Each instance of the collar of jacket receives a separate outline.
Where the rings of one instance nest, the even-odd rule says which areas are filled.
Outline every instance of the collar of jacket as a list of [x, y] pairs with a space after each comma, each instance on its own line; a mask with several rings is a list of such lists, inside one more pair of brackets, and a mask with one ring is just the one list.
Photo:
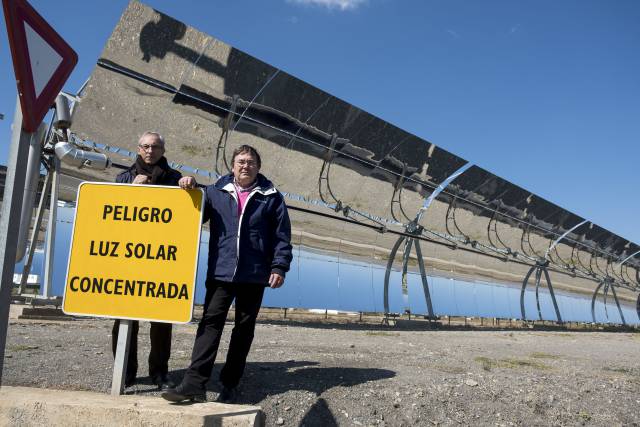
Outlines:
[[[263, 195], [269, 195], [277, 193], [277, 191], [271, 181], [261, 174], [258, 174], [257, 179], [257, 184], [251, 193], [257, 192]], [[215, 187], [220, 190], [229, 192], [231, 193], [235, 193], [235, 187], [233, 184], [233, 174], [229, 174], [222, 177], [216, 182]]]

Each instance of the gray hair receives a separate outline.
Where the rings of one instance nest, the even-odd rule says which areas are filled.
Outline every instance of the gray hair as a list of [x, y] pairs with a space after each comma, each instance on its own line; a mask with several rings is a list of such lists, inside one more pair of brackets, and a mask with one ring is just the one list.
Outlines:
[[154, 137], [159, 141], [164, 149], [165, 141], [162, 135], [157, 132], [151, 131], [147, 131], [143, 133], [139, 139], [138, 144], [140, 144], [143, 139], [149, 136], [153, 136]]

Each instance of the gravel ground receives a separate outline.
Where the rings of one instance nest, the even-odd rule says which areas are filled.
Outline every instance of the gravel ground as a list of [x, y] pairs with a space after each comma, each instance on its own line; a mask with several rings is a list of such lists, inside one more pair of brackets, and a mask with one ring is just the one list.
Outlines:
[[[624, 332], [545, 331], [520, 329], [494, 330], [418, 330], [424, 326], [380, 327], [373, 325], [349, 325], [314, 323], [273, 322], [258, 324], [244, 379], [240, 387], [240, 403], [256, 404], [264, 408], [267, 426], [331, 426], [530, 425], [640, 425], [640, 333]], [[50, 321], [16, 320], [10, 322], [5, 360], [3, 384], [49, 388], [109, 392], [112, 367], [110, 348], [111, 321], [101, 320]], [[196, 324], [174, 326], [173, 352], [170, 364], [172, 379], [179, 381], [189, 360]], [[126, 392], [157, 396], [147, 376], [145, 363], [140, 363], [139, 383]], [[139, 359], [144, 362], [148, 351], [148, 323], [140, 326]], [[214, 401], [219, 390], [217, 379], [220, 366], [217, 362], [207, 398]], [[227, 324], [218, 359], [224, 360], [231, 327]]]

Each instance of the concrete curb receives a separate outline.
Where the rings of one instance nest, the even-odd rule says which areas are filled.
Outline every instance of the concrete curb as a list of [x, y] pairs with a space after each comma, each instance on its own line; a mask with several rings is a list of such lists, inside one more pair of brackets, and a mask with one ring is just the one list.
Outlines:
[[261, 408], [256, 406], [230, 405], [212, 402], [192, 404], [171, 404], [158, 397], [140, 396], [134, 395], [116, 396], [84, 391], [67, 391], [21, 387], [13, 387], [1, 386], [0, 391], [0, 425], [5, 426], [113, 426], [177, 426], [260, 427], [264, 425], [264, 418]]

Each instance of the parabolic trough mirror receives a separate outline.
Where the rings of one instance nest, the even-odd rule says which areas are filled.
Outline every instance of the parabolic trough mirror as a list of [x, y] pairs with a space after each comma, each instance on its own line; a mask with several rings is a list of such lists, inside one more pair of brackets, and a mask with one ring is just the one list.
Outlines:
[[[265, 306], [413, 314], [426, 316], [453, 315], [625, 323], [639, 323], [640, 247], [461, 158], [236, 49], [140, 3], [132, 2], [121, 17], [73, 111], [73, 140], [81, 146], [107, 153], [116, 164], [131, 164], [138, 136], [146, 130], [158, 131], [167, 139], [167, 156], [182, 173], [195, 175], [199, 183], [208, 184], [229, 171], [231, 153], [239, 144], [251, 144], [263, 155], [262, 171], [287, 198], [293, 229], [294, 260], [284, 288], [266, 293]], [[66, 168], [63, 172], [87, 180], [112, 181], [120, 169], [100, 171]], [[200, 263], [203, 279], [207, 245], [203, 240]], [[54, 293], [61, 294], [63, 278], [54, 282]], [[198, 292], [201, 303], [204, 290], [200, 279]]]

